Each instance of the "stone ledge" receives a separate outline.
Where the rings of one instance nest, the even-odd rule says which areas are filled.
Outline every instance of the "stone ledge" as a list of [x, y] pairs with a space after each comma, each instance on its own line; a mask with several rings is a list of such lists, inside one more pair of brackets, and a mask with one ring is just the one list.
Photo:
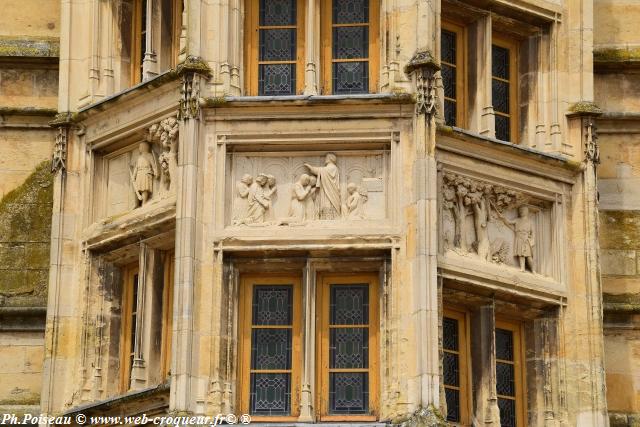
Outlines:
[[45, 332], [46, 307], [16, 307], [6, 306], [4, 307], [0, 307], [0, 332]]
[[80, 405], [68, 410], [60, 415], [71, 416], [78, 414], [90, 415], [94, 414], [103, 415], [107, 415], [111, 413], [110, 411], [119, 411], [117, 414], [130, 412], [131, 408], [141, 406], [146, 411], [162, 408], [167, 408], [169, 403], [169, 395], [170, 387], [169, 383], [163, 383], [158, 385], [140, 390], [132, 391], [125, 394], [99, 401]]
[[0, 37], [0, 57], [8, 57], [47, 58], [58, 58], [60, 51], [60, 43], [58, 38], [49, 38], [51, 37], [42, 38], [27, 36], [21, 38], [15, 37]]

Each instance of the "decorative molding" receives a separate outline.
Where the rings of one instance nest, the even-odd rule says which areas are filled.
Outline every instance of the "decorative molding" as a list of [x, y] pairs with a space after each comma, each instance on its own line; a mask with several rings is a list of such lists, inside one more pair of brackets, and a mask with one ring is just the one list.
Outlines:
[[424, 115], [430, 118], [434, 116], [436, 111], [437, 101], [436, 73], [441, 69], [440, 65], [430, 51], [425, 50], [416, 53], [405, 67], [405, 74], [411, 74], [416, 72], [416, 115]]
[[58, 126], [58, 131], [56, 135], [56, 138], [53, 151], [51, 165], [51, 172], [56, 175], [59, 172], [66, 173], [66, 166], [68, 146], [68, 126]]

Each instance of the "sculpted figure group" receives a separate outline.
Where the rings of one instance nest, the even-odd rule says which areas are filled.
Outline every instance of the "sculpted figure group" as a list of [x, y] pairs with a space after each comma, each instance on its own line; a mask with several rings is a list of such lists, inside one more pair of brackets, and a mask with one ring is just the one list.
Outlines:
[[[175, 118], [170, 117], [150, 127], [144, 141], [138, 145], [138, 157], [130, 168], [131, 183], [138, 201], [138, 207], [146, 205], [154, 195], [160, 193], [169, 194], [174, 191], [174, 184], [177, 165], [178, 123]], [[152, 148], [153, 143], [158, 143], [163, 149], [157, 160]], [[159, 185], [155, 184], [159, 179]], [[158, 160], [161, 166], [158, 167]]]
[[310, 221], [321, 220], [338, 220], [345, 219], [349, 220], [366, 219], [364, 206], [367, 200], [366, 192], [353, 183], [348, 183], [346, 198], [343, 203], [340, 191], [340, 178], [336, 154], [328, 153], [325, 157], [325, 166], [316, 166], [306, 163], [304, 165], [308, 172], [302, 174], [292, 185], [287, 216], [276, 220], [272, 218], [273, 213], [272, 198], [276, 192], [276, 182], [275, 177], [261, 173], [254, 179], [251, 175], [245, 174], [236, 184], [236, 197], [234, 208], [232, 224], [237, 225], [257, 226], [274, 225], [302, 225]]
[[[454, 225], [454, 234], [453, 243], [454, 249], [463, 253], [475, 252], [480, 259], [490, 262], [505, 263], [509, 250], [508, 244], [502, 238], [490, 239], [488, 224], [494, 219], [498, 219], [514, 232], [513, 256], [517, 258], [520, 270], [525, 271], [535, 272], [533, 249], [535, 244], [533, 228], [529, 210], [525, 203], [525, 197], [519, 192], [502, 187], [480, 182], [451, 173], [445, 173], [443, 180], [443, 208], [450, 212]], [[472, 215], [476, 241], [470, 247], [467, 239], [466, 218]], [[515, 208], [519, 215], [513, 220], [506, 218], [503, 212]]]

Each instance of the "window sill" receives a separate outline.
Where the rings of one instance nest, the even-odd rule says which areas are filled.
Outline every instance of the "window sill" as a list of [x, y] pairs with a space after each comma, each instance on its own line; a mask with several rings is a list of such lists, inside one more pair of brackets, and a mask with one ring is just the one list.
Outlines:
[[222, 98], [209, 98], [204, 102], [208, 106], [218, 106], [223, 105], [228, 102], [257, 103], [284, 102], [306, 102], [329, 103], [347, 101], [378, 101], [396, 103], [414, 103], [413, 97], [409, 94], [401, 93], [402, 94], [386, 93], [373, 93], [371, 94], [333, 95], [302, 95], [280, 96], [229, 96]]

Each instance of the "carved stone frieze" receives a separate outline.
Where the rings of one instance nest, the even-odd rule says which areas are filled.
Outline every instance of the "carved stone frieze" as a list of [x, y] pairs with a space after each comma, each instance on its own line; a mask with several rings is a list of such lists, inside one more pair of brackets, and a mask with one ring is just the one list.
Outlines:
[[231, 224], [239, 226], [304, 225], [312, 221], [348, 221], [374, 219], [383, 219], [385, 215], [384, 177], [385, 171], [383, 155], [351, 156], [340, 159], [333, 153], [327, 153], [321, 158], [325, 165], [315, 166], [317, 157], [299, 156], [280, 159], [262, 156], [239, 156], [234, 159], [235, 178], [233, 179]]
[[550, 228], [550, 221], [542, 202], [533, 199], [520, 191], [446, 171], [442, 180], [442, 206], [444, 226], [444, 250], [452, 250], [463, 255], [473, 255], [486, 262], [512, 265], [523, 271], [534, 273], [539, 271], [536, 266], [537, 248], [537, 235], [545, 235], [545, 247], [551, 232], [535, 228]]

